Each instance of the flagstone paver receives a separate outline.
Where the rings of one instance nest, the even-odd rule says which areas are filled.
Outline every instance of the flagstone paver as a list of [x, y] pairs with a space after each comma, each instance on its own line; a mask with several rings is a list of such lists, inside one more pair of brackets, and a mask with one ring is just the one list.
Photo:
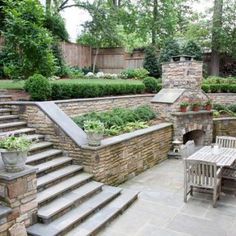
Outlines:
[[168, 160], [147, 171], [121, 185], [122, 188], [136, 190], [140, 192], [138, 201], [129, 208], [124, 215], [119, 217], [104, 230], [98, 236], [117, 236], [170, 236], [236, 236], [236, 196], [223, 193], [218, 204], [217, 208], [213, 208], [211, 202], [211, 195], [207, 194], [195, 193], [193, 197], [189, 199], [187, 205], [183, 201], [183, 163], [179, 160]]

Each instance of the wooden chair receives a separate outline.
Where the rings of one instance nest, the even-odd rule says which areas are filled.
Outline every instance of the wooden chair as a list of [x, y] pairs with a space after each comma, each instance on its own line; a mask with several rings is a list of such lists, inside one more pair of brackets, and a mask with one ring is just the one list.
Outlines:
[[191, 140], [187, 142], [184, 146], [182, 150], [182, 157], [185, 158], [189, 157], [191, 155], [195, 152], [195, 144], [193, 140]]
[[236, 148], [236, 137], [224, 136], [217, 136], [216, 139], [216, 145], [217, 143], [220, 147], [229, 148]]
[[194, 188], [199, 188], [203, 189], [204, 192], [213, 192], [213, 207], [216, 207], [216, 203], [218, 198], [219, 198], [221, 190], [221, 169], [217, 169], [216, 163], [207, 162], [203, 161], [199, 161], [184, 159], [184, 202], [187, 202], [187, 198], [188, 194], [193, 195], [193, 192]]
[[[216, 139], [216, 145], [217, 143], [220, 147], [231, 148], [236, 148], [236, 137], [224, 136], [217, 136]], [[236, 162], [234, 162], [234, 164], [230, 167], [225, 167], [223, 170], [222, 176], [225, 180], [226, 179], [236, 180]]]

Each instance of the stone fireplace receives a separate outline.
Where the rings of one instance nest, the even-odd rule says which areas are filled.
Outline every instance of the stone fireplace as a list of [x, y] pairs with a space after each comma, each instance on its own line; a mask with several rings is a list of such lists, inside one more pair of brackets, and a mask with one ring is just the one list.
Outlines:
[[193, 103], [198, 102], [203, 103], [209, 100], [209, 98], [206, 93], [201, 90], [201, 86], [203, 78], [202, 73], [202, 69], [203, 65], [202, 62], [195, 61], [192, 57], [186, 56], [180, 56], [172, 59], [171, 63], [166, 63], [162, 65], [163, 76], [162, 77], [163, 89], [156, 95], [152, 101], [153, 107], [160, 116], [160, 117], [173, 123], [174, 129], [174, 140], [178, 140], [183, 142], [184, 145], [188, 140], [193, 140], [196, 146], [208, 145], [212, 142], [213, 122], [213, 116], [212, 111], [207, 111], [202, 108], [198, 111], [192, 111], [188, 108], [187, 112], [180, 112], [180, 104], [183, 102]]

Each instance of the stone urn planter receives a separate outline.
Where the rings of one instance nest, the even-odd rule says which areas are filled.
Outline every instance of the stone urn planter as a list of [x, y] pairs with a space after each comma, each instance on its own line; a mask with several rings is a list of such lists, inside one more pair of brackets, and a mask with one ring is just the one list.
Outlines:
[[28, 151], [32, 143], [32, 142], [28, 140], [26, 136], [17, 137], [13, 136], [8, 136], [10, 137], [2, 137], [0, 141], [0, 150], [3, 163], [5, 168], [7, 172], [14, 173], [22, 171], [25, 169], [25, 165]]
[[1, 152], [2, 159], [6, 170], [7, 172], [14, 173], [22, 171], [25, 169], [25, 165], [27, 157], [27, 152], [15, 151], [9, 151], [2, 149]]
[[93, 146], [99, 146], [101, 145], [101, 141], [103, 138], [105, 127], [104, 129], [104, 124], [102, 122], [95, 120], [89, 120], [84, 122], [84, 129], [87, 135], [88, 145]]

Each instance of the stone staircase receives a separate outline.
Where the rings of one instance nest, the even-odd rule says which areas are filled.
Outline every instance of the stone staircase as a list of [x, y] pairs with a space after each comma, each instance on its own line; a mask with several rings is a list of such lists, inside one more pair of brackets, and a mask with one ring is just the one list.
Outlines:
[[44, 135], [37, 134], [35, 129], [27, 127], [27, 123], [20, 120], [16, 110], [0, 105], [0, 135], [11, 134], [17, 135], [27, 134], [29, 139], [35, 141], [29, 152], [27, 160], [27, 165], [33, 166], [37, 168], [37, 191], [38, 189], [37, 199], [39, 206], [37, 217], [39, 222], [26, 229], [29, 235], [41, 236], [64, 235], [78, 236], [89, 235], [94, 235], [103, 227], [115, 217], [122, 212], [132, 203], [136, 200], [138, 193], [126, 190], [116, 187], [107, 186], [101, 183], [92, 180], [93, 176], [83, 171], [83, 167], [73, 164], [73, 160], [69, 157], [61, 150], [54, 148], [53, 143], [45, 139]]

